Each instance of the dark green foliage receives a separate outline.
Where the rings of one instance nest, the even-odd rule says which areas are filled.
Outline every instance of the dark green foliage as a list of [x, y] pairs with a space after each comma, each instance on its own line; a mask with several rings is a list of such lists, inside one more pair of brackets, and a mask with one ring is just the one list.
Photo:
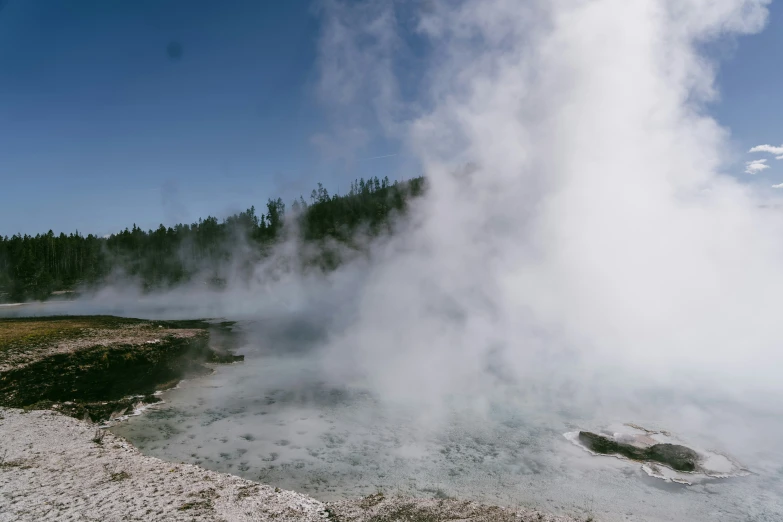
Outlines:
[[77, 232], [68, 236], [64, 234], [56, 236], [50, 231], [45, 234], [33, 236], [23, 235], [15, 235], [9, 238], [0, 237], [0, 300], [17, 300], [43, 298], [51, 294], [55, 290], [72, 287], [81, 280], [96, 280], [102, 276], [106, 266], [106, 257], [104, 249], [104, 241], [92, 235], [83, 236]]
[[[135, 225], [106, 238], [76, 233], [55, 235], [52, 231], [34, 236], [17, 234], [10, 237], [0, 237], [0, 303], [49, 298], [55, 291], [99, 287], [115, 277], [130, 277], [139, 281], [145, 290], [170, 287], [191, 280], [197, 275], [214, 287], [221, 287], [225, 282], [220, 270], [229, 260], [240, 261], [236, 266], [250, 270], [257, 261], [269, 255], [273, 246], [286, 232], [286, 207], [280, 198], [267, 201], [265, 212], [258, 216], [254, 207], [220, 221], [211, 216], [192, 224], [182, 224], [145, 231]], [[387, 177], [380, 181], [377, 177], [370, 180], [361, 179], [353, 182], [347, 195], [330, 195], [321, 184], [311, 193], [309, 203], [302, 197], [292, 205], [295, 226], [300, 227], [302, 240], [318, 247], [316, 258], [301, 260], [330, 271], [341, 263], [340, 254], [328, 245], [331, 240], [358, 249], [355, 235], [359, 230], [371, 236], [390, 232], [393, 215], [405, 213], [410, 198], [418, 196], [424, 191], [424, 179], [419, 177], [403, 183], [390, 183]], [[248, 245], [241, 260], [233, 259], [240, 244]]]
[[377, 177], [367, 181], [361, 179], [351, 183], [349, 193], [345, 196], [330, 196], [320, 183], [318, 189], [311, 192], [309, 205], [302, 198], [298, 203], [298, 208], [304, 208], [300, 222], [304, 237], [310, 240], [319, 240], [330, 237], [344, 241], [350, 241], [359, 226], [366, 225], [370, 234], [377, 234], [390, 226], [389, 218], [394, 212], [405, 213], [408, 196], [417, 197], [423, 192], [423, 177], [410, 180], [403, 189], [397, 184], [389, 184], [388, 177], [380, 181]]

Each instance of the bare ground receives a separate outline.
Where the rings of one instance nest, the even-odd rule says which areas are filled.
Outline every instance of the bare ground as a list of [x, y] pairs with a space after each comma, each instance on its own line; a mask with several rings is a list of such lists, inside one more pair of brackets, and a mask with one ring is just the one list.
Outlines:
[[106, 431], [100, 442], [94, 441], [96, 430], [93, 425], [52, 412], [2, 409], [0, 424], [0, 521], [86, 520], [107, 521], [118, 520], [225, 521], [276, 520], [320, 520], [324, 505], [303, 495], [250, 482], [234, 476], [208, 471], [192, 465], [176, 465], [143, 455], [126, 441]]

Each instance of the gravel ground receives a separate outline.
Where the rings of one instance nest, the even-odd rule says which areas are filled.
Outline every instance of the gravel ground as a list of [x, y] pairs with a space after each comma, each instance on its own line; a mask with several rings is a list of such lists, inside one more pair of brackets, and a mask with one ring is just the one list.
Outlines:
[[49, 520], [96, 521], [261, 521], [311, 521], [327, 519], [343, 522], [363, 521], [384, 522], [388, 521], [435, 522], [442, 520], [577, 522], [575, 518], [556, 516], [530, 511], [522, 512], [455, 500], [388, 498], [379, 495], [353, 500], [324, 504], [307, 496], [189, 465], [173, 464], [144, 455], [122, 438], [107, 432], [96, 442], [96, 426], [50, 411], [34, 411], [0, 408], [0, 522]]
[[49, 411], [24, 412], [16, 409], [0, 409], [0, 508], [0, 521], [88, 520], [101, 521], [127, 520], [206, 521], [220, 520], [233, 521], [267, 520], [286, 521], [322, 520], [323, 504], [303, 495], [258, 484], [233, 476], [205, 470], [193, 465], [175, 465], [144, 455], [122, 439], [106, 431], [100, 444], [93, 441], [96, 431], [93, 425]]

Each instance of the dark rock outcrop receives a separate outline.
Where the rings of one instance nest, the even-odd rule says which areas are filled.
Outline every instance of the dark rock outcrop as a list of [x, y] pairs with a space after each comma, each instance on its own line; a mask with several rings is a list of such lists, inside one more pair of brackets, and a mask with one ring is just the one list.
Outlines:
[[681, 445], [665, 443], [656, 444], [646, 448], [642, 448], [629, 444], [618, 442], [606, 437], [588, 431], [579, 431], [579, 441], [592, 451], [602, 454], [618, 454], [637, 461], [653, 461], [667, 466], [678, 471], [691, 472], [696, 470], [700, 459], [698, 454], [693, 450]]
[[[108, 344], [75, 348], [71, 351], [46, 355], [34, 361], [6, 371], [0, 371], [0, 406], [30, 409], [55, 409], [70, 416], [100, 422], [132, 410], [137, 403], [149, 404], [160, 401], [153, 393], [173, 387], [182, 379], [204, 375], [213, 371], [204, 363], [230, 363], [244, 360], [244, 356], [231, 354], [230, 323], [211, 325], [203, 321], [159, 321], [153, 322], [133, 320], [157, 332], [159, 328], [168, 334], [151, 342], [141, 335], [138, 340], [117, 344]], [[115, 329], [107, 328], [107, 319], [99, 317], [86, 324], [90, 325], [100, 320], [105, 335], [111, 341], [111, 332], [124, 339], [128, 333], [122, 329], [128, 320], [120, 320]], [[210, 344], [210, 332], [223, 335], [223, 342], [214, 347]], [[47, 318], [37, 318], [38, 323], [44, 323]]]

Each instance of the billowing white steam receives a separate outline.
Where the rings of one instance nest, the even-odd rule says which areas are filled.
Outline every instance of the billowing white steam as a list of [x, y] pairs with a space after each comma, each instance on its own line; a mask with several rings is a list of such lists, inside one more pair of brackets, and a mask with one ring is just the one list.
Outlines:
[[[313, 476], [328, 477], [330, 494], [356, 494], [367, 485], [443, 484], [466, 498], [514, 503], [526, 499], [561, 506], [597, 503], [620, 518], [711, 520], [780, 518], [780, 418], [783, 357], [779, 304], [783, 293], [783, 216], [770, 199], [724, 173], [728, 136], [708, 114], [704, 103], [714, 99], [714, 63], [699, 51], [711, 40], [761, 30], [766, 16], [765, 0], [451, 0], [416, 2], [378, 0], [365, 2], [323, 1], [322, 93], [338, 118], [332, 138], [317, 138], [320, 145], [342, 140], [334, 155], [346, 158], [361, 148], [373, 125], [401, 142], [422, 166], [430, 188], [399, 233], [371, 244], [369, 260], [358, 257], [326, 277], [277, 270], [298, 246], [292, 240], [257, 269], [253, 284], [234, 277], [225, 293], [213, 295], [191, 287], [141, 301], [170, 313], [183, 303], [194, 314], [260, 318], [242, 325], [249, 339], [246, 364], [220, 370], [207, 385], [194, 384], [173, 395], [171, 412], [147, 425], [160, 455], [175, 459], [200, 458], [221, 466], [231, 444], [237, 444], [239, 470], [265, 469], [273, 480], [295, 479], [293, 486], [311, 488]], [[716, 483], [684, 495], [658, 492], [604, 464], [583, 459], [559, 434], [616, 421], [672, 430], [689, 443], [728, 452], [756, 473], [743, 481]], [[424, 49], [429, 65], [413, 74], [403, 69]], [[375, 393], [333, 396], [330, 392], [355, 384]], [[411, 25], [419, 32], [410, 49]], [[139, 441], [148, 436], [141, 421]], [[105, 292], [103, 305], [116, 298]]]
[[[330, 338], [329, 358], [335, 371], [358, 369], [383, 396], [419, 401], [491, 385], [497, 378], [545, 388], [572, 398], [609, 382], [626, 386], [628, 393], [643, 386], [674, 385], [740, 393], [782, 390], [783, 332], [779, 319], [783, 285], [783, 215], [761, 204], [763, 197], [723, 172], [728, 134], [709, 116], [704, 103], [714, 99], [715, 63], [699, 50], [710, 41], [763, 29], [767, 0], [497, 0], [455, 2], [427, 1], [417, 13], [417, 29], [432, 48], [422, 96], [413, 104], [391, 96], [397, 91], [392, 84], [379, 92], [374, 83], [393, 81], [393, 57], [401, 42], [393, 33], [404, 21], [392, 2], [363, 3], [360, 10], [332, 2], [325, 7], [324, 76], [332, 86], [342, 85], [338, 79], [366, 82], [338, 93], [340, 102], [379, 106], [381, 124], [419, 158], [431, 189], [415, 216], [413, 231], [399, 236], [379, 252], [359, 299], [356, 317]], [[362, 66], [362, 77], [351, 64]]]
[[[259, 267], [253, 283], [233, 278], [226, 293], [214, 294], [192, 286], [162, 295], [137, 299], [124, 287], [115, 295], [109, 290], [74, 310], [166, 315], [257, 317], [274, 322], [290, 314], [316, 321], [329, 335], [321, 356], [323, 375], [341, 383], [355, 376], [384, 399], [437, 408], [457, 395], [479, 407], [507, 385], [521, 389], [521, 396], [546, 408], [599, 406], [618, 397], [632, 399], [650, 389], [708, 397], [720, 394], [756, 401], [783, 392], [783, 329], [779, 324], [783, 279], [783, 214], [762, 194], [725, 173], [728, 134], [709, 115], [704, 103], [715, 100], [715, 62], [702, 52], [708, 42], [763, 29], [768, 0], [511, 0], [400, 2], [322, 1], [321, 93], [338, 118], [335, 136], [363, 136], [354, 143], [341, 143], [341, 157], [365, 143], [369, 124], [376, 124], [419, 160], [430, 189], [415, 208], [408, 229], [373, 246], [370, 259], [348, 263], [326, 278], [277, 270], [278, 261], [294, 254], [295, 239]], [[428, 62], [412, 88], [410, 71], [400, 71], [399, 55], [406, 59], [425, 48]], [[674, 414], [695, 419], [698, 413], [681, 406]], [[412, 26], [421, 49], [407, 48]]]

